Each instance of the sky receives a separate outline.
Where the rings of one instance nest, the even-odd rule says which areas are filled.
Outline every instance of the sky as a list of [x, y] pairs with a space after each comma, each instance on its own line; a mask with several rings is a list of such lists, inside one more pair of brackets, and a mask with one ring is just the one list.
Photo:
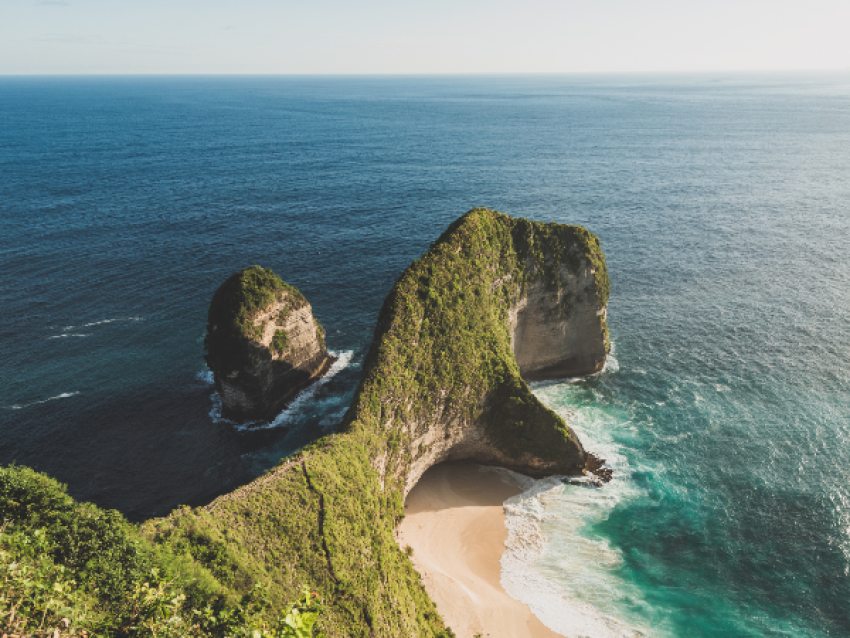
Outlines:
[[0, 75], [63, 74], [459, 74], [518, 73], [626, 73], [800, 70], [850, 70], [850, 0], [434, 0], [414, 2], [407, 0], [300, 0], [0, 0]]

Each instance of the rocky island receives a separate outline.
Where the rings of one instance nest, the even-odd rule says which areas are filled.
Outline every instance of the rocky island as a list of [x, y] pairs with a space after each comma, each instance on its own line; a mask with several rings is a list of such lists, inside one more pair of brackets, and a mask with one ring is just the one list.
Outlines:
[[[280, 461], [279, 465], [251, 483], [200, 508], [180, 507], [167, 517], [146, 521], [139, 531], [126, 532], [126, 547], [162, 571], [170, 587], [185, 587], [183, 619], [195, 608], [244, 610], [232, 618], [273, 618], [307, 587], [326, 601], [319, 624], [327, 637], [449, 637], [455, 634], [446, 626], [407, 555], [398, 546], [393, 533], [404, 516], [404, 498], [429, 467], [447, 460], [469, 460], [502, 466], [529, 474], [580, 474], [595, 465], [568, 424], [534, 397], [525, 380], [586, 374], [602, 369], [608, 350], [607, 322], [608, 274], [598, 238], [580, 226], [537, 223], [477, 207], [453, 223], [422, 257], [406, 268], [383, 303], [358, 388], [337, 432]], [[209, 358], [222, 394], [230, 393], [230, 414], [265, 416], [280, 399], [277, 377], [266, 372], [283, 359], [275, 338], [279, 329], [287, 332], [286, 346], [295, 341], [288, 322], [308, 305], [270, 272], [257, 267], [240, 272], [222, 285], [210, 309]], [[35, 511], [44, 500], [27, 486], [0, 493], [0, 514]], [[317, 374], [327, 359], [323, 347], [309, 359], [303, 378]], [[118, 582], [130, 591], [149, 571], [131, 578], [125, 570]], [[266, 606], [255, 606], [256, 584], [262, 584]], [[207, 614], [190, 617], [225, 618], [224, 612]], [[84, 528], [89, 518], [74, 515]], [[184, 635], [218, 635], [185, 631]]]
[[297, 289], [283, 281], [271, 271], [257, 265], [233, 274], [216, 292], [209, 309], [207, 335], [205, 341], [207, 362], [214, 375], [215, 385], [222, 401], [222, 412], [225, 417], [240, 421], [273, 418], [302, 389], [323, 375], [333, 362], [325, 347], [323, 328], [313, 316], [311, 305]]
[[[411, 563], [394, 541], [394, 529], [404, 515], [404, 498], [428, 467], [447, 460], [467, 460], [503, 466], [528, 474], [582, 474], [589, 457], [568, 425], [534, 396], [522, 376], [571, 375], [600, 370], [608, 350], [606, 312], [609, 278], [598, 238], [582, 227], [531, 222], [486, 209], [473, 209], [452, 224], [424, 255], [405, 270], [383, 304], [357, 392], [336, 434], [317, 441], [256, 481], [201, 508], [177, 510], [169, 517], [145, 523], [147, 537], [166, 545], [186, 543], [188, 534], [201, 535], [226, 558], [227, 584], [268, 581], [275, 601], [292, 598], [306, 582], [329, 602], [321, 624], [327, 636], [438, 636], [446, 630]], [[561, 335], [579, 351], [552, 343]], [[529, 348], [522, 337], [534, 334], [534, 346]]]

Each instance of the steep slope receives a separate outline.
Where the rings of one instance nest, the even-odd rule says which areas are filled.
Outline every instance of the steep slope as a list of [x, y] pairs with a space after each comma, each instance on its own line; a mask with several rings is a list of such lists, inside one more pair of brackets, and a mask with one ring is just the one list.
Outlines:
[[[429, 466], [442, 461], [466, 459], [505, 466], [528, 474], [577, 473], [584, 467], [585, 452], [569, 426], [534, 397], [522, 377], [554, 378], [600, 371], [608, 351], [606, 316], [608, 277], [598, 239], [581, 227], [529, 222], [485, 209], [474, 209], [455, 222], [422, 258], [413, 263], [394, 286], [381, 312], [360, 388], [344, 421], [343, 430], [385, 432], [387, 443], [378, 450], [372, 464], [387, 482], [406, 493]], [[513, 352], [520, 353], [522, 364], [518, 364]]]
[[214, 373], [215, 385], [222, 399], [222, 411], [225, 417], [241, 420], [271, 418], [302, 389], [325, 373], [333, 362], [325, 347], [323, 327], [313, 318], [311, 305], [297, 289], [283, 281], [270, 270], [252, 266], [229, 277], [216, 292], [209, 308], [207, 337], [205, 341], [208, 365]]
[[[411, 565], [393, 541], [393, 530], [402, 516], [404, 496], [429, 466], [450, 459], [468, 459], [507, 466], [528, 473], [580, 473], [587, 457], [571, 428], [530, 393], [514, 354], [523, 352], [525, 335], [539, 329], [541, 343], [573, 328], [580, 332], [578, 354], [564, 346], [551, 357], [547, 346], [534, 347], [524, 359], [529, 374], [590, 372], [601, 368], [607, 351], [606, 307], [609, 281], [598, 239], [581, 227], [534, 223], [485, 209], [474, 209], [452, 224], [427, 253], [404, 272], [384, 302], [358, 390], [338, 433], [285, 460], [265, 476], [203, 508], [177, 510], [167, 518], [147, 522], [143, 529], [150, 539], [175, 551], [190, 542], [208, 547], [217, 560], [212, 573], [225, 585], [242, 592], [257, 580], [271, 582], [271, 596], [277, 608], [306, 585], [323, 595], [329, 603], [320, 623], [327, 636], [434, 636], [449, 635]], [[546, 311], [537, 318], [529, 311], [538, 307]]]

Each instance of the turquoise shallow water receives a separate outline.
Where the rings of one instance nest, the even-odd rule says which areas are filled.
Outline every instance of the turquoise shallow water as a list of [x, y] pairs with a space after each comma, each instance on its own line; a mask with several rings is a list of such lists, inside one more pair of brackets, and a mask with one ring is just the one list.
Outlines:
[[[533, 561], [549, 589], [539, 594], [557, 620], [580, 609], [592, 635], [709, 636], [850, 636], [850, 347], [847, 331], [850, 308], [850, 80], [846, 76], [618, 77], [505, 78], [0, 78], [0, 273], [0, 345], [0, 461], [30, 464], [67, 482], [72, 494], [123, 511], [136, 520], [165, 513], [180, 503], [201, 504], [257, 475], [309, 440], [333, 429], [353, 393], [380, 303], [401, 271], [458, 215], [478, 204], [538, 220], [583, 224], [601, 237], [613, 280], [609, 316], [617, 364], [590, 380], [536, 387], [539, 396], [573, 422], [586, 446], [612, 461], [616, 479], [603, 489], [555, 484], [534, 497], [546, 541]], [[244, 433], [217, 418], [201, 352], [208, 299], [228, 274], [253, 262], [269, 266], [304, 291], [327, 330], [329, 343], [349, 364], [274, 428]]]

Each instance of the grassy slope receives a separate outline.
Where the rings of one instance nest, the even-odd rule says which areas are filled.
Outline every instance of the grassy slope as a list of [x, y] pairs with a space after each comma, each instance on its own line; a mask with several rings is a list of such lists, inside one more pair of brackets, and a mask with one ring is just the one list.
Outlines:
[[[304, 584], [320, 592], [330, 604], [320, 623], [327, 636], [438, 636], [444, 627], [413, 568], [393, 540], [393, 530], [402, 515], [403, 476], [411, 457], [408, 428], [411, 421], [445, 418], [449, 412], [488, 422], [493, 439], [510, 455], [528, 451], [546, 458], [574, 452], [571, 435], [563, 420], [537, 401], [520, 377], [510, 347], [506, 311], [529, 283], [547, 278], [556, 264], [576, 269], [582, 255], [596, 265], [600, 306], [607, 302], [607, 272], [597, 239], [581, 227], [538, 224], [477, 208], [454, 223], [423, 257], [406, 269], [383, 305], [359, 389], [339, 433], [286, 460], [267, 476], [205, 509], [183, 510], [164, 520], [147, 522], [145, 531], [160, 543], [179, 543], [189, 530], [201, 530], [233, 556], [232, 564], [216, 575], [242, 590], [253, 579], [268, 580], [276, 601], [288, 600]], [[372, 459], [388, 454], [390, 461], [383, 477], [372, 466]]]
[[[251, 484], [202, 508], [181, 508], [164, 519], [150, 520], [141, 527], [142, 537], [185, 574], [195, 570], [218, 595], [233, 601], [258, 582], [269, 584], [270, 618], [307, 586], [328, 601], [319, 624], [327, 636], [450, 636], [408, 559], [394, 542], [393, 531], [403, 514], [402, 485], [413, 450], [409, 449], [411, 427], [455, 415], [488, 423], [490, 437], [508, 454], [534, 453], [544, 458], [575, 453], [575, 441], [563, 421], [537, 401], [520, 377], [511, 351], [507, 323], [508, 308], [531, 282], [541, 280], [553, 285], [550, 275], [559, 263], [577, 269], [582, 255], [596, 265], [596, 290], [601, 307], [607, 300], [607, 272], [597, 239], [581, 227], [538, 224], [477, 208], [456, 221], [422, 258], [413, 263], [397, 282], [382, 308], [359, 388], [339, 434], [318, 441]], [[389, 459], [382, 476], [373, 466], [375, 458]]]

